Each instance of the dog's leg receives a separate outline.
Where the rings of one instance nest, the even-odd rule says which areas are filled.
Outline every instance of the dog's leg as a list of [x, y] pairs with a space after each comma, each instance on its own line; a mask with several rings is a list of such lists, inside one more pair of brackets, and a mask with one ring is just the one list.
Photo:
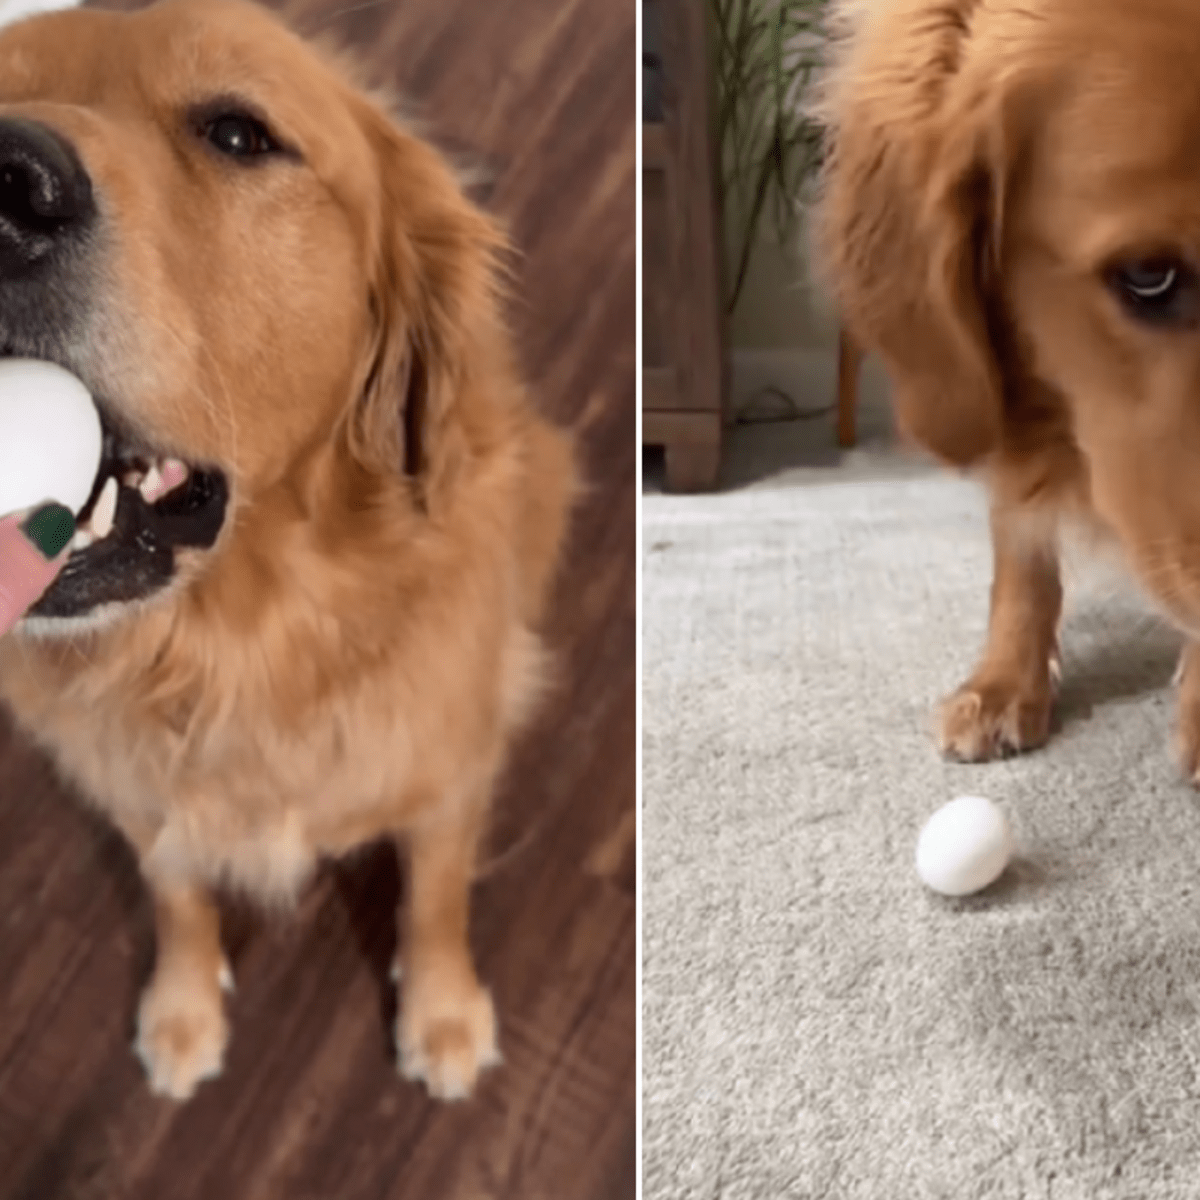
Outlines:
[[1181, 765], [1186, 778], [1196, 787], [1200, 787], [1200, 642], [1188, 640], [1183, 649], [1176, 676], [1178, 687], [1177, 714], [1177, 741]]
[[940, 745], [946, 757], [979, 762], [1036, 747], [1046, 741], [1059, 666], [1057, 635], [1062, 599], [1056, 542], [1048, 535], [1039, 539], [993, 507], [991, 518], [994, 564], [988, 636], [981, 662], [966, 683], [944, 701], [941, 710]]
[[140, 1002], [135, 1050], [144, 1065], [152, 1090], [180, 1101], [189, 1098], [201, 1082], [220, 1074], [228, 1033], [221, 992], [233, 985], [220, 943], [219, 912], [207, 890], [196, 885], [156, 880], [152, 870], [145, 871], [153, 893], [157, 944], [155, 969]]
[[468, 943], [469, 897], [485, 804], [473, 803], [443, 810], [406, 834], [411, 869], [398, 974], [402, 996], [396, 1031], [400, 1069], [406, 1078], [424, 1081], [431, 1095], [443, 1100], [466, 1098], [482, 1070], [501, 1061], [496, 1044], [496, 1025], [491, 997], [476, 978]]

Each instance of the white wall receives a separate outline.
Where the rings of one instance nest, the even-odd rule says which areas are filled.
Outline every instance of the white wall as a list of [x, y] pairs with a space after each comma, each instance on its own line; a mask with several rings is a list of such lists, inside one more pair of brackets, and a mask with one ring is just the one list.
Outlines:
[[[730, 340], [733, 348], [778, 349], [801, 347], [809, 349], [836, 348], [837, 321], [829, 298], [809, 271], [806, 232], [803, 228], [789, 245], [779, 245], [772, 228], [761, 232], [738, 304], [731, 317]], [[727, 263], [731, 281], [736, 268], [734, 239], [727, 237]]]

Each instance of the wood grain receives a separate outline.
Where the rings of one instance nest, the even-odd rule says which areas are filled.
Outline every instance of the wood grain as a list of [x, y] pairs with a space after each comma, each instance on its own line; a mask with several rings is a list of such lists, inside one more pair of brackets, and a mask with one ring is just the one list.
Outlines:
[[661, 123], [644, 123], [642, 176], [643, 206], [643, 443], [665, 445], [667, 482], [674, 491], [710, 489], [717, 484], [726, 417], [727, 386], [721, 285], [719, 165], [712, 119], [713, 76], [709, 63], [709, 6], [702, 0], [657, 0], [654, 11], [661, 68]]
[[152, 955], [151, 912], [128, 849], [55, 780], [45, 761], [0, 720], [0, 1200], [442, 1200], [593, 1200], [633, 1197], [635, 1172], [635, 314], [635, 12], [633, 0], [385, 0], [381, 3], [298, 1], [289, 12], [301, 32], [330, 31], [358, 48], [378, 81], [399, 85], [438, 142], [487, 173], [481, 194], [507, 220], [523, 256], [515, 321], [526, 368], [548, 413], [578, 431], [590, 487], [575, 522], [551, 628], [562, 658], [559, 688], [540, 722], [518, 747], [498, 800], [490, 850], [475, 892], [472, 938], [482, 977], [497, 999], [505, 1062], [467, 1103], [438, 1107], [395, 1074], [387, 1032], [395, 1005], [386, 978], [402, 881], [391, 851], [380, 845], [325, 871], [291, 917], [266, 917], [228, 902], [222, 916], [239, 987], [230, 1007], [234, 1033], [225, 1074], [182, 1108], [150, 1096], [129, 1048], [134, 1007]]

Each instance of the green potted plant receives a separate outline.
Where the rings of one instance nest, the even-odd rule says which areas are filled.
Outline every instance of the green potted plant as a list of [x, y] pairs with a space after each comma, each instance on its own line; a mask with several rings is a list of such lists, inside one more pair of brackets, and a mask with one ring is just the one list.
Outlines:
[[714, 14], [717, 129], [721, 151], [723, 201], [730, 218], [731, 239], [726, 306], [729, 313], [737, 306], [764, 221], [771, 221], [781, 244], [794, 234], [806, 194], [820, 164], [823, 144], [822, 130], [811, 109], [812, 88], [823, 60], [829, 0], [709, 0]]

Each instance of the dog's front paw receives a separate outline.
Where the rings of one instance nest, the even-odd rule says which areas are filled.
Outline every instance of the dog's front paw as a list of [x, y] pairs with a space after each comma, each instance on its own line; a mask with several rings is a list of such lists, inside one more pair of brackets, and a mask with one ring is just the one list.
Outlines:
[[220, 1074], [228, 1035], [228, 1027], [223, 1009], [220, 987], [194, 985], [181, 978], [163, 977], [156, 974], [143, 994], [139, 1009], [137, 1035], [134, 1048], [145, 1069], [151, 1089], [157, 1093], [181, 1101], [190, 1098], [199, 1084]]
[[1178, 687], [1176, 736], [1180, 765], [1186, 779], [1195, 787], [1200, 788], [1200, 671], [1196, 662], [1197, 652], [1190, 643], [1181, 658], [1175, 681]]
[[1044, 744], [1049, 736], [1053, 697], [1053, 668], [1050, 664], [1044, 678], [1033, 683], [977, 676], [948, 697], [941, 706], [939, 741], [941, 751], [947, 758], [975, 762], [985, 761], [1033, 749]]
[[400, 1070], [406, 1079], [422, 1081], [434, 1098], [450, 1101], [468, 1097], [481, 1071], [502, 1061], [497, 1047], [495, 1010], [489, 994], [473, 977], [450, 983], [410, 971], [405, 974], [401, 1010], [397, 1024], [397, 1046]]
[[1184, 778], [1195, 788], [1200, 789], [1200, 704], [1181, 705], [1177, 715], [1176, 737], [1179, 762]]

